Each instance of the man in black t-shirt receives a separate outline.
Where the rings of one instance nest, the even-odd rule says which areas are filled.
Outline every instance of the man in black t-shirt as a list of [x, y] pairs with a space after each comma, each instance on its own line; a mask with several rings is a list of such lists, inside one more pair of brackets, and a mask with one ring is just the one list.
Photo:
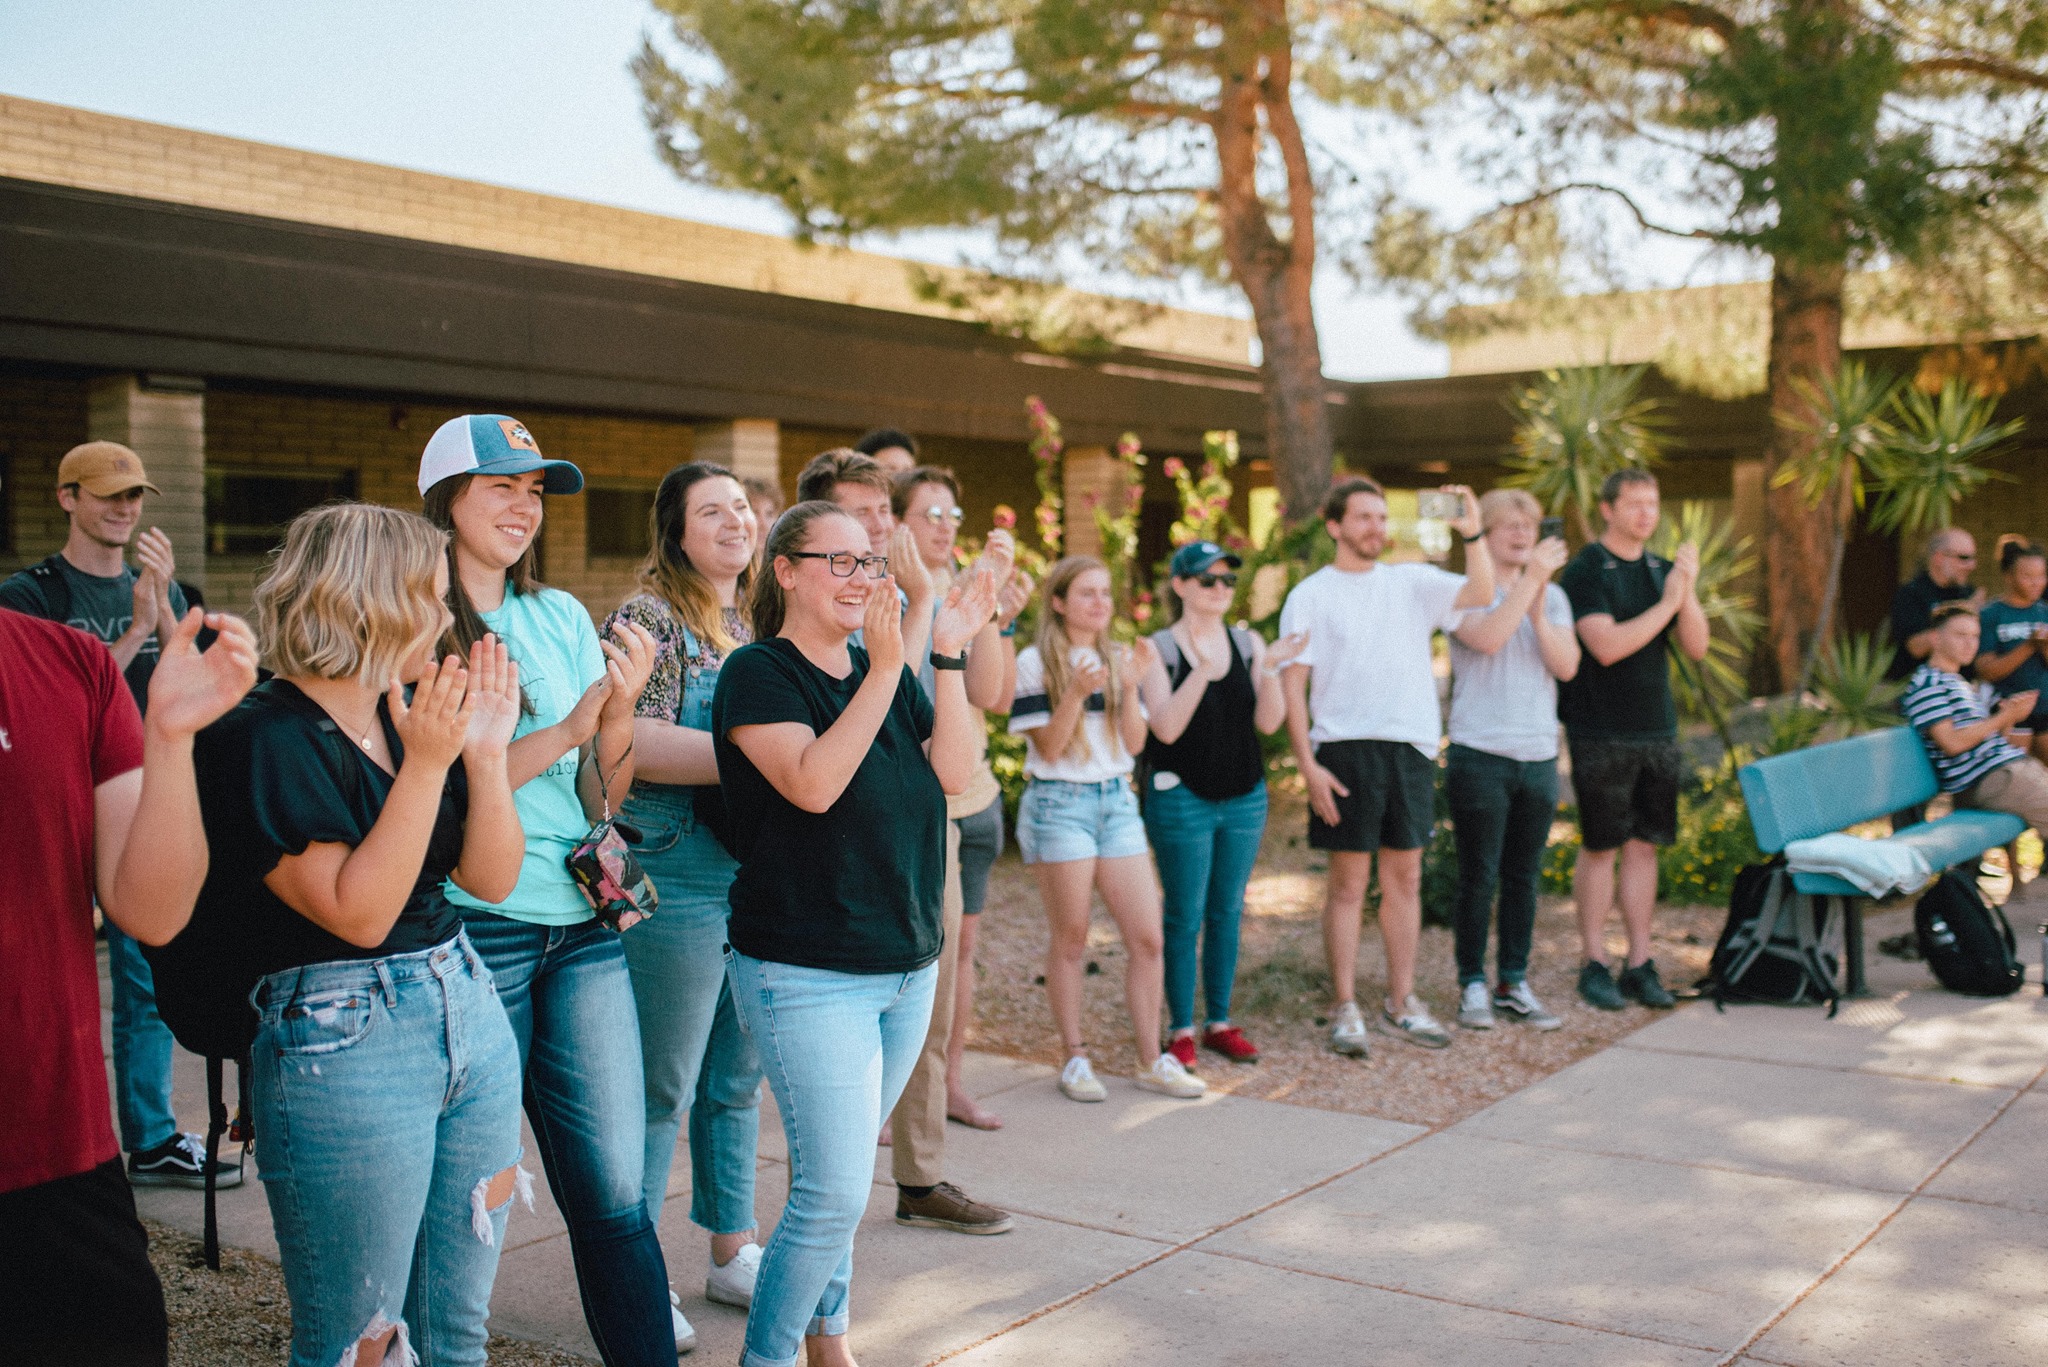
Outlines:
[[1887, 671], [1887, 679], [1904, 680], [1928, 657], [1933, 641], [1932, 611], [1939, 603], [1961, 599], [1975, 599], [1974, 606], [1982, 607], [1986, 594], [1969, 582], [1976, 565], [1976, 545], [1970, 533], [1959, 528], [1944, 528], [1929, 538], [1925, 564], [1921, 571], [1898, 587], [1892, 601], [1889, 624], [1896, 655]]
[[[1600, 1009], [1620, 1010], [1631, 997], [1652, 1008], [1674, 1006], [1650, 955], [1650, 930], [1657, 884], [1657, 847], [1674, 842], [1682, 767], [1666, 655], [1667, 637], [1694, 662], [1705, 658], [1710, 630], [1697, 596], [1698, 547], [1687, 542], [1669, 562], [1646, 549], [1661, 519], [1658, 485], [1647, 471], [1629, 468], [1609, 477], [1600, 493], [1603, 535], [1576, 555], [1559, 576], [1586, 651], [1577, 676], [1561, 685], [1559, 713], [1565, 723], [1583, 842], [1574, 873], [1574, 889], [1586, 961], [1578, 981], [1581, 997]], [[1629, 943], [1627, 964], [1618, 981], [1607, 964], [1606, 925], [1617, 896]]]
[[[144, 708], [162, 642], [168, 640], [189, 606], [177, 582], [170, 538], [153, 526], [137, 537], [144, 493], [159, 494], [134, 451], [114, 442], [94, 441], [72, 448], [59, 463], [57, 499], [70, 521], [62, 551], [0, 582], [0, 606], [74, 627], [107, 643], [138, 706]], [[198, 1135], [180, 1131], [171, 1105], [173, 1038], [158, 1016], [149, 966], [135, 942], [110, 921], [104, 924], [113, 994], [113, 1056], [120, 1141], [127, 1153], [129, 1180], [141, 1185], [204, 1186], [204, 1147]], [[241, 1182], [240, 1166], [220, 1164], [220, 1186]], [[128, 565], [123, 554], [133, 539], [140, 568]]]

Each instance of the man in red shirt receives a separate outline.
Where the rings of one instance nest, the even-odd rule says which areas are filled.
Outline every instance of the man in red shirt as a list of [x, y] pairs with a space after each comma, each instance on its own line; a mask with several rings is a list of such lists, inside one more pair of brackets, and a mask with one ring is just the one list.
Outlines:
[[[165, 1309], [112, 1130], [102, 1045], [92, 906], [144, 944], [167, 943], [188, 921], [209, 862], [191, 760], [194, 734], [232, 707], [255, 680], [256, 648], [248, 626], [232, 616], [190, 611], [165, 641], [150, 685], [147, 727], [106, 645], [73, 628], [0, 608], [0, 900], [0, 1129], [10, 1137], [0, 1163], [0, 1361], [102, 1367], [165, 1363], [168, 1355]], [[203, 626], [220, 634], [203, 654], [195, 642]]]

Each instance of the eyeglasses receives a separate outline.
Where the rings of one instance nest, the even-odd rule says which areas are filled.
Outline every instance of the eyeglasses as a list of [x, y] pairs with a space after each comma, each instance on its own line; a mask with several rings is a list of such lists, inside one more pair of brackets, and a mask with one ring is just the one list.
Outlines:
[[1238, 582], [1238, 575], [1232, 571], [1223, 573], [1202, 573], [1194, 577], [1201, 588], [1211, 588], [1220, 584], [1227, 587], [1235, 587]]
[[869, 579], [883, 580], [888, 572], [888, 561], [886, 556], [857, 556], [850, 552], [784, 552], [786, 559], [818, 559], [826, 561], [828, 569], [833, 576], [841, 578], [852, 578], [857, 567], [866, 569]]
[[948, 509], [934, 506], [925, 510], [923, 516], [934, 525], [949, 522], [956, 526], [960, 525], [964, 519], [964, 511], [957, 506]]

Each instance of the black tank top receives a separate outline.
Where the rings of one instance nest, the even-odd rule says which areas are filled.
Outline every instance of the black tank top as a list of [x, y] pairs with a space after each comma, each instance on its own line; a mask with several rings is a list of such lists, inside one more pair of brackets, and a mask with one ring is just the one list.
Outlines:
[[[1256, 696], [1247, 661], [1239, 652], [1234, 635], [1226, 632], [1231, 654], [1230, 670], [1222, 680], [1209, 683], [1180, 738], [1168, 745], [1149, 735], [1143, 758], [1152, 773], [1172, 772], [1196, 795], [1208, 801], [1221, 801], [1245, 795], [1263, 779], [1264, 759], [1254, 720]], [[1193, 666], [1183, 652], [1168, 677], [1176, 689], [1186, 680]]]

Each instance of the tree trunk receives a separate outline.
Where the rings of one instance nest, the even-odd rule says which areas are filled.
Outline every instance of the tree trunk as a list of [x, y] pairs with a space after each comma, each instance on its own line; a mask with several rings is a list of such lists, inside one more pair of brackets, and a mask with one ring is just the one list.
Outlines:
[[[1313, 516], [1331, 480], [1333, 448], [1311, 293], [1316, 249], [1315, 192], [1304, 142], [1291, 105], [1291, 37], [1283, 0], [1261, 0], [1245, 12], [1223, 64], [1221, 97], [1212, 122], [1219, 162], [1218, 207], [1226, 258], [1252, 309], [1261, 345], [1261, 369], [1267, 440], [1286, 519]], [[1256, 178], [1260, 140], [1272, 136], [1286, 171], [1287, 240], [1276, 235], [1269, 206], [1259, 193]]]
[[1773, 272], [1768, 380], [1772, 425], [1766, 459], [1765, 556], [1768, 662], [1775, 674], [1767, 683], [1774, 690], [1790, 686], [1802, 676], [1802, 660], [1815, 635], [1821, 606], [1826, 601], [1831, 558], [1830, 507], [1808, 507], [1795, 484], [1772, 489], [1770, 479], [1785, 463], [1802, 453], [1814, 438], [1786, 425], [1786, 420], [1810, 421], [1813, 409], [1793, 386], [1797, 376], [1816, 384], [1832, 378], [1840, 368], [1845, 266], [1841, 261], [1816, 264], [1779, 259]]

